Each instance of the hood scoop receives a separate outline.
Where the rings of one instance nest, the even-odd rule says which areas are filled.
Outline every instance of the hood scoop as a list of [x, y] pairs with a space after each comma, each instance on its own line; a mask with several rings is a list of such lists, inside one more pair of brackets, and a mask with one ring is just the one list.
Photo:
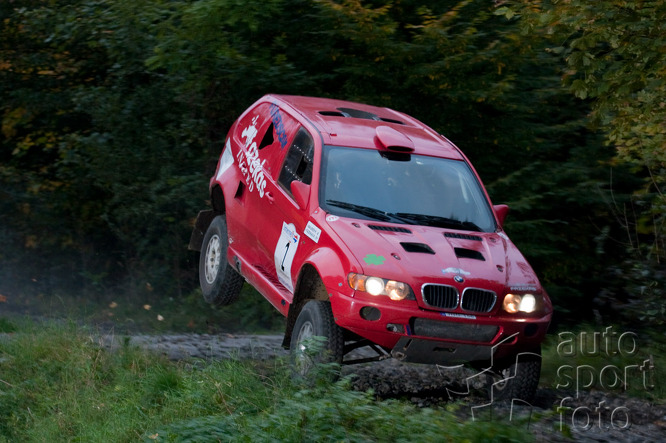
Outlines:
[[373, 225], [367, 225], [369, 228], [375, 230], [380, 231], [395, 232], [406, 233], [411, 234], [411, 231], [409, 229], [398, 227], [389, 226]]
[[459, 248], [454, 248], [455, 253], [458, 258], [464, 258], [485, 261], [484, 257], [479, 251], [463, 248]]
[[422, 243], [400, 242], [401, 246], [405, 249], [406, 252], [420, 253], [435, 254], [434, 250], [427, 245]]
[[466, 234], [462, 234], [449, 232], [445, 232], [444, 235], [445, 237], [450, 238], [469, 240], [478, 241], [482, 241], [482, 238], [479, 236]]

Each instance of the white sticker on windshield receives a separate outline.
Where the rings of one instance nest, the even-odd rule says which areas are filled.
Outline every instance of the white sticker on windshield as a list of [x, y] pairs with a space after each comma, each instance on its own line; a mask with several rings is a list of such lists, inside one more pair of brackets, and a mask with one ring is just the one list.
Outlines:
[[296, 231], [294, 224], [288, 224], [284, 221], [281, 234], [275, 249], [274, 258], [277, 275], [279, 280], [289, 291], [293, 293], [293, 286], [291, 278], [291, 266], [300, 240], [300, 236]]

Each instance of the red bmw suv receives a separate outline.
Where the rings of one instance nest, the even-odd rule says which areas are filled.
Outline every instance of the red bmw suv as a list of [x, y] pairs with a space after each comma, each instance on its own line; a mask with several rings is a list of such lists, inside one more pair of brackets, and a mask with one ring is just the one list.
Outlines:
[[212, 209], [198, 213], [189, 248], [201, 251], [199, 267], [201, 289], [207, 302], [223, 305], [234, 302], [246, 280], [286, 317], [284, 346], [299, 352], [313, 335], [326, 337], [326, 360], [352, 364], [369, 359], [344, 359], [350, 351], [367, 345], [376, 352], [376, 360], [392, 357], [409, 362], [451, 365], [465, 363], [488, 372], [495, 397], [516, 397], [528, 401], [535, 394], [540, 372], [540, 348], [552, 316], [552, 303], [529, 264], [501, 228], [509, 207], [502, 205], [493, 206], [474, 168], [459, 148], [429, 127], [407, 115], [393, 110], [340, 100], [295, 96], [265, 95], [244, 112], [231, 127], [214, 176], [209, 180]]

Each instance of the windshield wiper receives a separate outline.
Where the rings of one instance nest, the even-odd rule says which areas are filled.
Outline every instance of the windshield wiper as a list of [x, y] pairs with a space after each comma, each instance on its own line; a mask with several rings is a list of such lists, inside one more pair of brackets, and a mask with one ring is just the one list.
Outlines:
[[382, 221], [391, 221], [392, 217], [384, 211], [377, 209], [340, 201], [334, 200], [326, 200], [326, 204], [346, 209], [371, 218]]
[[398, 213], [394, 214], [388, 214], [401, 218], [409, 220], [418, 224], [423, 224], [427, 226], [432, 226], [446, 228], [461, 229], [482, 232], [482, 229], [472, 222], [466, 221], [462, 221], [455, 219], [432, 215], [409, 213]]

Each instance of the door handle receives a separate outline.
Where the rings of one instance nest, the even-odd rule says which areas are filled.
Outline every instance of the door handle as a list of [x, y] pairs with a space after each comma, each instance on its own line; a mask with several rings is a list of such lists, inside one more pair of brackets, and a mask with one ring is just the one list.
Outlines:
[[272, 193], [270, 192], [266, 192], [265, 195], [268, 201], [272, 204], [274, 201], [274, 197]]

